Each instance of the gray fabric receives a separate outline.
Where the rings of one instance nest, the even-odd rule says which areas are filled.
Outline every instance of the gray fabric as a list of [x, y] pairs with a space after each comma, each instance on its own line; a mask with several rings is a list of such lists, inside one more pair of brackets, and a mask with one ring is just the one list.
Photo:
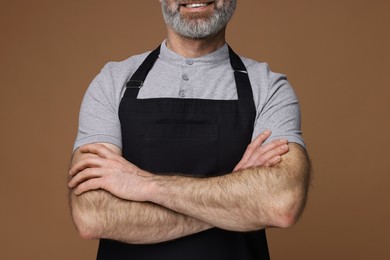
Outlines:
[[[230, 63], [227, 44], [214, 52], [199, 58], [187, 59], [168, 49], [164, 41], [162, 45], [159, 58], [145, 80], [144, 85], [140, 90], [138, 97], [142, 99], [163, 97], [176, 98], [187, 98], [225, 100], [232, 100], [237, 99], [237, 95], [233, 72]], [[135, 71], [144, 60], [149, 52], [129, 58], [121, 62], [110, 62], [105, 65], [102, 70], [94, 79], [87, 90], [81, 105], [77, 138], [74, 145], [74, 150], [84, 144], [100, 142], [111, 143], [122, 148], [120, 122], [118, 116], [119, 103], [124, 93], [126, 83]], [[248, 71], [252, 86], [254, 99], [257, 110], [257, 115], [254, 129], [253, 138], [266, 129], [270, 129], [272, 134], [268, 141], [275, 139], [284, 138], [304, 146], [300, 128], [300, 111], [297, 98], [285, 75], [271, 72], [267, 64], [241, 57]]]

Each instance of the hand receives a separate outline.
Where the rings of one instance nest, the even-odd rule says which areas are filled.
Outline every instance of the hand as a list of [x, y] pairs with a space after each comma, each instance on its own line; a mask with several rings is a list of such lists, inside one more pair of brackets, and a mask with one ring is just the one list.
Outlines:
[[240, 162], [236, 166], [233, 171], [237, 171], [253, 167], [259, 167], [263, 166], [268, 167], [274, 166], [282, 160], [281, 155], [287, 153], [289, 149], [288, 145], [288, 141], [284, 139], [279, 140], [275, 140], [267, 144], [262, 145], [267, 138], [271, 135], [271, 131], [267, 130], [255, 138], [248, 146]]
[[74, 188], [75, 195], [80, 195], [85, 192], [92, 190], [103, 189], [122, 199], [136, 201], [147, 201], [146, 194], [148, 194], [148, 178], [151, 174], [142, 170], [129, 162], [122, 157], [114, 152], [104, 145], [100, 144], [89, 144], [79, 148], [80, 152], [95, 155], [85, 157], [73, 165], [69, 172], [71, 179], [68, 184], [70, 188]]

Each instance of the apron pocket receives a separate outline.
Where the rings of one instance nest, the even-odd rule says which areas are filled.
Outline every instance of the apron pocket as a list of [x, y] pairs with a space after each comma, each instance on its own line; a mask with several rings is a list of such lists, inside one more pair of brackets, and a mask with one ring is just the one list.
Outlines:
[[218, 129], [217, 125], [207, 124], [190, 124], [163, 123], [148, 125], [143, 140], [143, 150], [144, 166], [145, 170], [150, 171], [156, 174], [167, 175], [175, 175], [179, 174], [200, 177], [204, 177], [217, 174], [218, 168]]

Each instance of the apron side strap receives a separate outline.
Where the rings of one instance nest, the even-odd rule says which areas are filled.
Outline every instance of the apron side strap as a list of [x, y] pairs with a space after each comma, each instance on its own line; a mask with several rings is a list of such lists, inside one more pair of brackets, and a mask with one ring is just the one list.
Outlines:
[[138, 88], [138, 89], [142, 87], [144, 82], [145, 81], [137, 80], [129, 80], [126, 84], [126, 88]]
[[124, 95], [124, 97], [137, 98], [139, 90], [142, 87], [145, 80], [149, 72], [153, 66], [156, 60], [157, 60], [160, 53], [160, 47], [159, 45], [156, 49], [149, 54], [140, 66], [134, 73], [130, 79], [126, 84], [126, 89]]
[[256, 110], [254, 102], [253, 93], [247, 70], [241, 58], [232, 50], [230, 46], [228, 46], [229, 48], [230, 63], [234, 71], [234, 75], [236, 83], [237, 93], [239, 102], [241, 106], [246, 107], [251, 110], [257, 111]]

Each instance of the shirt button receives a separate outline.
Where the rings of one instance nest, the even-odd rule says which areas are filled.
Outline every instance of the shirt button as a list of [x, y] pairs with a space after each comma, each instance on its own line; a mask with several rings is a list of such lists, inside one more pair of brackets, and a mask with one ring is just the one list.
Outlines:
[[182, 77], [183, 80], [188, 81], [189, 80], [189, 76], [187, 74], [183, 74]]
[[185, 95], [185, 90], [184, 92], [183, 90], [179, 92], [179, 96], [183, 98], [187, 95]]
[[189, 65], [193, 65], [194, 61], [193, 63], [193, 60], [186, 60], [186, 63]]

